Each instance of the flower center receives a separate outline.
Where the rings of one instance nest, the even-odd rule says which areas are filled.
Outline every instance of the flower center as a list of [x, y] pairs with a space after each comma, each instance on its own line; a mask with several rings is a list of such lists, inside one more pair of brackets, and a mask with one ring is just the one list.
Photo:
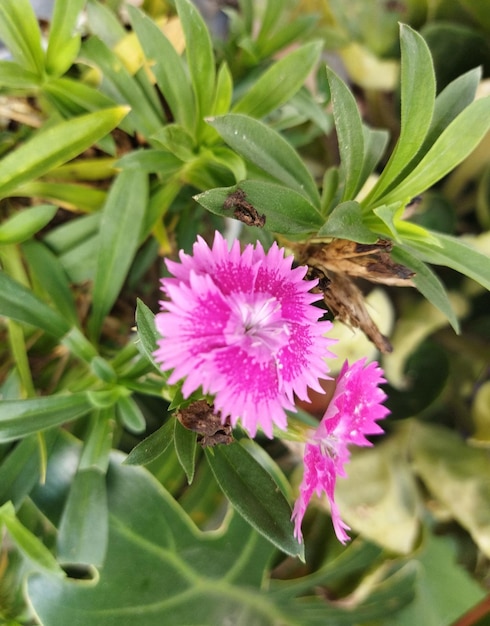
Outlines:
[[225, 331], [225, 335], [228, 345], [239, 344], [246, 350], [251, 352], [254, 357], [260, 362], [268, 360], [278, 352], [287, 342], [289, 338], [289, 330], [286, 320], [282, 318], [280, 302], [274, 296], [256, 296], [252, 297], [248, 294], [237, 294], [232, 300], [232, 312]]

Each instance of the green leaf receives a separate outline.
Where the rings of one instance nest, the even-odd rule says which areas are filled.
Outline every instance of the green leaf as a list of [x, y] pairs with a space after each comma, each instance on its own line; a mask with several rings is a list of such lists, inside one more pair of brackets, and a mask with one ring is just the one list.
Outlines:
[[137, 434], [144, 432], [146, 428], [146, 420], [141, 410], [134, 399], [130, 396], [125, 395], [121, 395], [118, 399], [116, 404], [117, 414], [123, 425], [131, 432]]
[[151, 64], [151, 69], [155, 77], [157, 84], [169, 106], [174, 120], [182, 126], [190, 133], [194, 135], [197, 117], [195, 106], [194, 96], [186, 69], [181, 58], [173, 46], [151, 19], [140, 11], [129, 5], [128, 10], [132, 25], [138, 37], [147, 59]]
[[220, 67], [217, 76], [215, 94], [211, 112], [212, 115], [222, 115], [228, 112], [231, 104], [233, 92], [233, 78], [226, 62], [223, 62]]
[[206, 448], [205, 451], [207, 460], [219, 485], [235, 509], [260, 533], [274, 545], [287, 554], [303, 558], [304, 547], [294, 539], [291, 518], [291, 509], [282, 492], [270, 475], [237, 441], [236, 442], [227, 446], [218, 446], [212, 449]]
[[179, 159], [184, 162], [191, 160], [196, 157], [195, 143], [191, 135], [181, 126], [177, 124], [167, 124], [152, 136], [152, 140], [159, 144], [170, 153]]
[[174, 435], [173, 440], [177, 456], [182, 467], [186, 474], [188, 484], [192, 483], [194, 477], [196, 460], [197, 434], [183, 426], [178, 419], [174, 419]]
[[346, 201], [336, 206], [329, 216], [328, 219], [318, 232], [318, 237], [333, 237], [347, 239], [361, 243], [375, 243], [379, 237], [374, 233], [363, 223], [361, 207], [358, 202], [352, 201]]
[[58, 206], [74, 211], [94, 212], [100, 209], [106, 198], [106, 192], [100, 189], [95, 188], [85, 184], [59, 183], [40, 181], [31, 181], [19, 186], [12, 194], [23, 197], [40, 198], [52, 202]]
[[400, 28], [401, 46], [401, 122], [400, 135], [394, 150], [376, 185], [368, 196], [367, 200], [372, 203], [382, 197], [384, 202], [388, 203], [393, 200], [383, 197], [386, 191], [403, 170], [410, 169], [410, 163], [420, 150], [431, 124], [434, 109], [435, 95], [435, 76], [430, 51], [422, 36], [408, 26], [402, 24]]
[[108, 512], [105, 474], [95, 468], [78, 471], [73, 480], [61, 520], [57, 540], [58, 558], [62, 563], [91, 565], [99, 567], [103, 565], [107, 548], [108, 534]]
[[51, 428], [76, 419], [89, 412], [93, 408], [84, 392], [67, 395], [55, 395], [21, 400], [3, 401], [0, 405], [0, 442], [9, 441]]
[[147, 173], [156, 173], [163, 177], [169, 177], [180, 169], [183, 164], [181, 160], [174, 155], [164, 150], [154, 149], [142, 149], [129, 152], [116, 161], [116, 165], [122, 169], [138, 169]]
[[25, 208], [12, 215], [0, 224], [0, 244], [18, 244], [30, 238], [49, 223], [57, 211], [57, 207], [50, 205], [40, 205], [35, 207]]
[[256, 210], [261, 215], [266, 215], [265, 228], [270, 231], [291, 236], [304, 235], [318, 231], [324, 221], [319, 212], [297, 192], [278, 185], [266, 182], [251, 180], [247, 180], [233, 187], [213, 189], [195, 196], [195, 200], [211, 212], [224, 217], [233, 217], [233, 209], [222, 208], [229, 195], [240, 189], [245, 193], [246, 199]]
[[41, 36], [36, 16], [30, 0], [3, 0], [0, 4], [0, 38], [11, 53], [14, 60], [24, 69], [42, 78], [44, 71], [44, 54], [41, 43]]
[[174, 427], [173, 420], [168, 420], [166, 423], [148, 437], [139, 443], [130, 453], [123, 463], [126, 465], [145, 465], [150, 463], [163, 454], [173, 441]]
[[12, 538], [23, 553], [35, 566], [38, 571], [40, 570], [48, 573], [56, 578], [63, 579], [65, 575], [63, 571], [59, 566], [54, 557], [38, 538], [18, 520], [11, 502], [6, 502], [0, 509], [0, 525], [5, 524]]
[[46, 303], [41, 300], [30, 290], [10, 277], [4, 272], [0, 270], [0, 292], [2, 296], [0, 299], [0, 314], [18, 321], [29, 324], [35, 327], [43, 330], [55, 338], [59, 339], [70, 330], [70, 325], [66, 319], [59, 313], [50, 308]]
[[415, 252], [419, 258], [427, 262], [439, 265], [450, 267], [476, 281], [488, 290], [490, 289], [489, 257], [474, 248], [460, 239], [444, 234], [431, 232], [439, 245], [434, 246], [431, 242], [426, 242], [422, 240], [416, 241], [405, 242], [404, 246], [408, 251]]
[[81, 59], [92, 65], [99, 67], [103, 74], [105, 80], [110, 86], [110, 93], [120, 104], [128, 104], [131, 108], [128, 116], [128, 120], [134, 128], [148, 138], [156, 132], [164, 122], [162, 110], [157, 110], [147, 96], [135, 77], [130, 75], [123, 63], [112, 50], [110, 50], [98, 37], [93, 36], [84, 42], [80, 55]]
[[39, 241], [33, 240], [23, 244], [22, 249], [29, 268], [30, 273], [35, 283], [41, 290], [44, 296], [50, 299], [56, 308], [71, 326], [77, 326], [79, 322], [78, 316], [71, 288], [67, 276], [62, 267], [57, 257], [53, 254], [49, 248]]
[[53, 13], [50, 22], [50, 28], [48, 46], [46, 53], [46, 69], [49, 74], [54, 75], [61, 75], [67, 71], [75, 59], [80, 47], [80, 34], [74, 34], [79, 16], [85, 4], [85, 0], [73, 0], [68, 3], [57, 0], [54, 4]]
[[157, 348], [157, 341], [159, 337], [154, 320], [155, 316], [149, 308], [139, 299], [137, 299], [136, 318], [137, 329], [139, 340], [138, 346], [141, 346], [143, 352], [158, 371], [160, 371], [160, 369], [154, 360], [153, 353]]
[[342, 200], [353, 200], [358, 190], [360, 178], [364, 160], [364, 132], [357, 104], [352, 94], [343, 81], [331, 70], [327, 67], [327, 73], [331, 94], [331, 98], [340, 154], [343, 185]]
[[[58, 582], [54, 577], [37, 574], [29, 577], [26, 586], [26, 593], [43, 625], [68, 624], [75, 626], [108, 626], [112, 623], [121, 626], [179, 626], [185, 625], [214, 626], [230, 619], [233, 624], [253, 624], [288, 623], [286, 614], [269, 602], [261, 589], [274, 548], [237, 515], [229, 516], [221, 528], [210, 533], [200, 532], [165, 489], [145, 469], [121, 466], [122, 455], [118, 454], [113, 457], [108, 475], [109, 537], [106, 559], [97, 580], [86, 583], [71, 579]], [[58, 463], [49, 466], [46, 488], [38, 490], [36, 502], [42, 506], [48, 494], [60, 484], [65, 485], [66, 465], [74, 455], [73, 445], [58, 451]]]
[[395, 246], [392, 252], [392, 257], [394, 261], [406, 266], [413, 270], [416, 273], [412, 280], [416, 287], [428, 301], [441, 311], [446, 316], [456, 333], [459, 333], [459, 323], [451, 304], [446, 291], [443, 285], [435, 273], [424, 263], [405, 249], [403, 243], [399, 246]]
[[257, 118], [262, 118], [289, 100], [301, 87], [317, 61], [322, 49], [322, 43], [317, 41], [305, 44], [273, 64], [270, 68], [266, 70], [241, 99], [236, 102], [232, 110], [233, 113], [242, 113]]
[[490, 128], [490, 97], [486, 97], [472, 103], [464, 109], [437, 139], [429, 150], [414, 169], [403, 180], [400, 184], [383, 197], [383, 201], [388, 203], [397, 200], [406, 200], [421, 193], [433, 185], [465, 159], [478, 145]]
[[32, 138], [10, 153], [0, 161], [0, 197], [5, 197], [22, 184], [44, 174], [59, 165], [71, 159], [90, 147], [99, 139], [111, 131], [127, 113], [127, 107], [116, 107], [81, 116], [71, 120], [63, 122], [35, 134]]
[[12, 61], [0, 61], [0, 83], [3, 88], [16, 90], [19, 89], [25, 89], [30, 90], [38, 88], [41, 82], [41, 78], [37, 75], [25, 69], [20, 65]]
[[185, 37], [187, 62], [197, 105], [197, 119], [199, 120], [212, 113], [212, 106], [215, 93], [216, 75], [214, 55], [210, 36], [207, 26], [197, 8], [188, 0], [176, 0], [176, 6]]
[[128, 272], [139, 244], [139, 239], [148, 199], [148, 181], [146, 173], [135, 170], [123, 170], [113, 183], [103, 210], [100, 226], [99, 245], [93, 291], [92, 315], [88, 324], [93, 337], [98, 336], [105, 316], [110, 310], [118, 296]]
[[245, 115], [230, 114], [224, 116], [211, 118], [207, 120], [218, 132], [228, 145], [241, 155], [287, 186], [301, 194], [315, 206], [319, 206], [320, 202], [319, 194], [312, 175], [292, 146], [278, 133], [263, 123]]

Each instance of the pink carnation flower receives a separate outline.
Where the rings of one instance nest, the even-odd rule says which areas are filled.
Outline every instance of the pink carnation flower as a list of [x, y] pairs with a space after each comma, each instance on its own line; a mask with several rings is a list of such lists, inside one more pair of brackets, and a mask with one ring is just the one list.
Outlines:
[[381, 403], [386, 399], [386, 395], [378, 386], [385, 381], [382, 370], [375, 361], [365, 366], [365, 359], [361, 359], [350, 366], [345, 362], [339, 375], [333, 397], [318, 427], [306, 445], [304, 457], [304, 473], [300, 489], [300, 494], [293, 511], [292, 518], [295, 523], [294, 535], [300, 543], [302, 539], [301, 525], [308, 504], [314, 492], [319, 496], [324, 491], [330, 503], [332, 521], [337, 538], [344, 544], [349, 538], [345, 531], [350, 529], [342, 520], [334, 498], [334, 493], [337, 476], [346, 477], [344, 466], [350, 459], [349, 444], [361, 446], [372, 446], [366, 436], [383, 433], [382, 429], [375, 421], [385, 417], [390, 412]]
[[287, 425], [285, 409], [294, 410], [294, 396], [308, 401], [307, 388], [321, 390], [318, 379], [326, 375], [327, 367], [323, 358], [330, 356], [327, 346], [335, 341], [322, 336], [332, 327], [329, 322], [317, 322], [321, 311], [312, 305], [320, 296], [308, 293], [317, 281], [304, 281], [306, 267], [292, 268], [293, 257], [284, 258], [284, 252], [275, 242], [266, 254], [260, 243], [253, 247], [249, 243], [241, 253], [239, 242], [235, 241], [230, 250], [221, 234], [216, 232], [212, 249], [199, 237], [193, 248], [193, 256], [180, 252], [180, 263], [167, 260], [167, 267], [174, 277], [162, 279], [162, 288], [169, 300], [161, 301], [162, 311], [156, 317], [156, 327], [161, 336], [154, 356], [163, 371], [173, 369], [168, 381], [171, 385], [184, 378], [182, 393], [185, 398], [201, 387], [204, 394], [214, 395], [215, 412], [221, 411], [222, 419], [229, 417], [233, 427], [240, 418], [244, 429], [253, 437], [259, 426], [271, 439], [274, 425], [283, 430]]

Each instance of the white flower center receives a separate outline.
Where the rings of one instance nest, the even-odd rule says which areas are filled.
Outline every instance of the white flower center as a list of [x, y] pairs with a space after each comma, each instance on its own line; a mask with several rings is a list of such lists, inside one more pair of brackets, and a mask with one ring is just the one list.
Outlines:
[[286, 321], [282, 318], [280, 302], [274, 296], [254, 296], [254, 302], [249, 294], [237, 294], [232, 300], [232, 314], [225, 330], [225, 335], [228, 345], [235, 344], [241, 344], [243, 348], [250, 352], [259, 362], [269, 360], [287, 343], [289, 336], [289, 329]]

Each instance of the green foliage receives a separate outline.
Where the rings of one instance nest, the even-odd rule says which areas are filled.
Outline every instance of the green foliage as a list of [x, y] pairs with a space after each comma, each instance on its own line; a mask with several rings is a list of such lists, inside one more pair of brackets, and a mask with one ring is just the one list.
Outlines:
[[[490, 98], [475, 99], [489, 51], [483, 44], [480, 61], [470, 66], [447, 54], [447, 33], [476, 50], [488, 29], [488, 16], [472, 2], [461, 2], [456, 14], [441, 2], [426, 19], [417, 2], [407, 2], [409, 24], [400, 27], [400, 80], [388, 96], [360, 86], [352, 90], [349, 62], [337, 73], [323, 61], [322, 48], [353, 44], [366, 66], [396, 51], [395, 24], [400, 12], [375, 2], [353, 2], [349, 14], [339, 1], [240, 0], [238, 9], [227, 9], [227, 37], [216, 38], [191, 0], [127, 6], [127, 24], [111, 3], [56, 0], [48, 30], [42, 33], [29, 0], [5, 0], [0, 3], [0, 36], [12, 58], [0, 62], [2, 105], [0, 141], [0, 524], [5, 530], [0, 548], [0, 621], [12, 624], [135, 626], [230, 623], [275, 625], [451, 623], [484, 596], [478, 580], [488, 579], [490, 501], [488, 457], [490, 422], [488, 409], [489, 171]], [[159, 298], [158, 279], [167, 272], [162, 259], [190, 249], [197, 233], [209, 239], [215, 229], [267, 247], [276, 239], [305, 264], [316, 246], [324, 246], [325, 273], [352, 283], [357, 277], [384, 284], [386, 326], [394, 352], [382, 356], [391, 416], [384, 441], [354, 456], [335, 493], [341, 512], [358, 537], [345, 548], [336, 544], [321, 501], [305, 517], [306, 548], [294, 539], [291, 508], [298, 480], [295, 428], [273, 441], [249, 441], [237, 428], [233, 444], [206, 447], [198, 433], [183, 426], [175, 414], [203, 396], [198, 392], [184, 400], [181, 385], [171, 385], [152, 357], [159, 339], [154, 320]], [[351, 313], [358, 305], [348, 294], [338, 298]], [[337, 257], [327, 256], [331, 240], [344, 246]], [[352, 354], [364, 344], [356, 334]]]

